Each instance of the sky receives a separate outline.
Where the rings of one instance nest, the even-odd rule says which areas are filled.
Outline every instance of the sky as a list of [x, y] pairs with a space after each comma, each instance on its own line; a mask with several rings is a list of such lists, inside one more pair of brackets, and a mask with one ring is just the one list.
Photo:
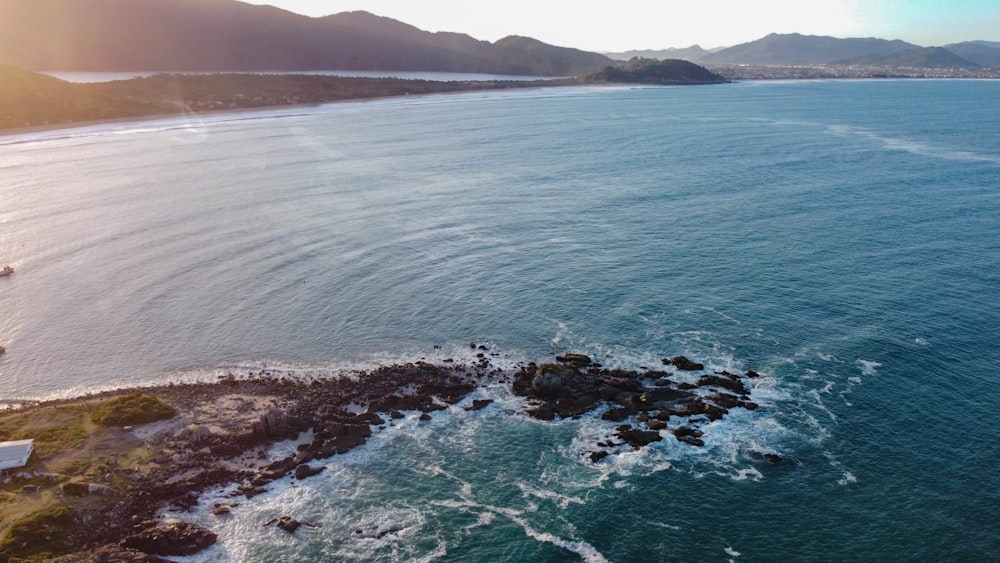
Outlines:
[[619, 0], [612, 2], [525, 0], [482, 1], [456, 0], [242, 0], [254, 4], [268, 4], [294, 12], [315, 17], [348, 11], [362, 10], [401, 21], [424, 30], [460, 32], [481, 40], [493, 41], [509, 35], [528, 36], [550, 44], [593, 51], [615, 51], [685, 47], [698, 44], [705, 48], [725, 47], [755, 40], [773, 32], [842, 37], [874, 37], [902, 40], [926, 47], [971, 40], [1000, 41], [1000, 0]]

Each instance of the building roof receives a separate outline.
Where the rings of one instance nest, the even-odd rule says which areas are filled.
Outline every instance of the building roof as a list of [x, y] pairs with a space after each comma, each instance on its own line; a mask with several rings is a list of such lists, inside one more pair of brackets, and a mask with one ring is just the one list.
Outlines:
[[33, 439], [0, 442], [0, 461], [20, 460], [25, 456], [32, 447]]

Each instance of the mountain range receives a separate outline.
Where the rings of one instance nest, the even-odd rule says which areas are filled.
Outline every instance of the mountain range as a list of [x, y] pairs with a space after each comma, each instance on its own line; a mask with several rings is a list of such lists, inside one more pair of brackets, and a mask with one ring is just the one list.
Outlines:
[[617, 60], [626, 60], [634, 56], [656, 57], [680, 57], [700, 64], [715, 65], [743, 64], [787, 66], [804, 65], [829, 65], [848, 64], [884, 66], [943, 67], [987, 67], [1000, 68], [1000, 42], [971, 41], [947, 45], [943, 47], [923, 47], [902, 41], [873, 38], [842, 38], [794, 34], [770, 34], [757, 40], [721, 49], [706, 50], [697, 45], [683, 49], [632, 51], [605, 54]]
[[444, 71], [546, 76], [568, 76], [594, 71], [613, 61], [603, 55], [569, 48], [555, 47], [527, 37], [510, 36], [490, 44], [459, 33], [430, 33], [404, 23], [365, 12], [348, 12], [315, 19], [268, 6], [251, 5], [233, 0], [1, 0], [0, 5], [0, 61], [33, 70], [80, 71], [345, 70]]
[[698, 47], [603, 54], [550, 45], [528, 37], [510, 36], [491, 43], [460, 33], [424, 31], [402, 22], [360, 11], [311, 18], [269, 6], [252, 5], [234, 0], [0, 0], [0, 62], [28, 69], [47, 71], [180, 71], [329, 70], [440, 71], [543, 76], [580, 76], [599, 70], [621, 58], [683, 59], [705, 65], [815, 65], [844, 64], [921, 67], [1000, 68], [1000, 42], [972, 41], [931, 49], [898, 40], [870, 38], [840, 38], [794, 34], [771, 34], [757, 40], [722, 49], [708, 50]]

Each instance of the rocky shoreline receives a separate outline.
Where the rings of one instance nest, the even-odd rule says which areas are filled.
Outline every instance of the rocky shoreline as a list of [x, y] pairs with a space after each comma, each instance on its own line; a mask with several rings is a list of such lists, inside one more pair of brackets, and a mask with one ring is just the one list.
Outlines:
[[[159, 518], [164, 510], [190, 510], [199, 504], [199, 495], [212, 488], [233, 487], [231, 502], [215, 504], [213, 513], [222, 516], [282, 478], [306, 479], [323, 471], [328, 459], [365, 444], [377, 429], [418, 411], [420, 421], [430, 420], [435, 414], [467, 401], [466, 411], [487, 408], [491, 399], [466, 400], [481, 383], [505, 383], [516, 396], [524, 397], [525, 414], [541, 420], [576, 417], [603, 409], [602, 419], [620, 423], [614, 438], [594, 444], [588, 460], [596, 464], [615, 452], [671, 438], [695, 447], [704, 446], [698, 426], [725, 417], [731, 409], [757, 409], [749, 397], [756, 373], [708, 372], [705, 367], [682, 356], [663, 359], [660, 369], [607, 369], [584, 354], [572, 353], [557, 357], [555, 362], [521, 364], [508, 372], [493, 367], [487, 354], [480, 351], [476, 363], [464, 366], [446, 360], [442, 365], [420, 362], [388, 366], [340, 377], [303, 381], [265, 369], [238, 378], [230, 373], [215, 383], [171, 385], [140, 390], [174, 405], [180, 414], [174, 420], [153, 424], [146, 430], [145, 445], [155, 456], [147, 467], [116, 467], [111, 469], [129, 482], [126, 492], [114, 491], [112, 500], [89, 507], [76, 506], [68, 543], [77, 553], [62, 561], [162, 561], [161, 557], [194, 554], [216, 543], [212, 531], [185, 523], [160, 524]], [[300, 442], [294, 453], [278, 459], [270, 458], [271, 446], [286, 439]], [[267, 523], [293, 534], [300, 525], [291, 515]], [[92, 401], [127, 393], [123, 390], [79, 399]]]

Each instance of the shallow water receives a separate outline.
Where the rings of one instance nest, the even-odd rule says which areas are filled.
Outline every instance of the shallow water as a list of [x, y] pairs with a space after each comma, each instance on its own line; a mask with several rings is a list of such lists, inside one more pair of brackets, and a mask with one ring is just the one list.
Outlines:
[[[192, 378], [269, 366], [295, 374], [334, 373], [343, 368], [419, 358], [473, 360], [468, 342], [487, 343], [500, 366], [579, 349], [614, 367], [658, 366], [662, 357], [684, 354], [717, 369], [758, 370], [753, 399], [762, 406], [707, 426], [704, 449], [666, 440], [592, 465], [586, 453], [615, 429], [595, 416], [545, 424], [517, 415], [519, 404], [501, 385], [479, 391], [499, 402], [475, 414], [456, 409], [424, 426], [409, 420], [380, 432], [366, 447], [330, 460], [324, 473], [248, 501], [223, 521], [204, 511], [178, 516], [203, 522], [220, 532], [221, 544], [197, 560], [266, 561], [290, 552], [299, 560], [829, 560], [834, 559], [985, 560], [1000, 552], [996, 439], [1000, 321], [1000, 118], [997, 83], [985, 81], [758, 82], [697, 88], [568, 88], [407, 98], [254, 114], [180, 118], [0, 138], [0, 259], [18, 270], [0, 282], [1, 397], [6, 400], [57, 396], [113, 386]], [[311, 524], [292, 536], [260, 524], [284, 513]], [[767, 464], [762, 453], [779, 453], [787, 463]]]

